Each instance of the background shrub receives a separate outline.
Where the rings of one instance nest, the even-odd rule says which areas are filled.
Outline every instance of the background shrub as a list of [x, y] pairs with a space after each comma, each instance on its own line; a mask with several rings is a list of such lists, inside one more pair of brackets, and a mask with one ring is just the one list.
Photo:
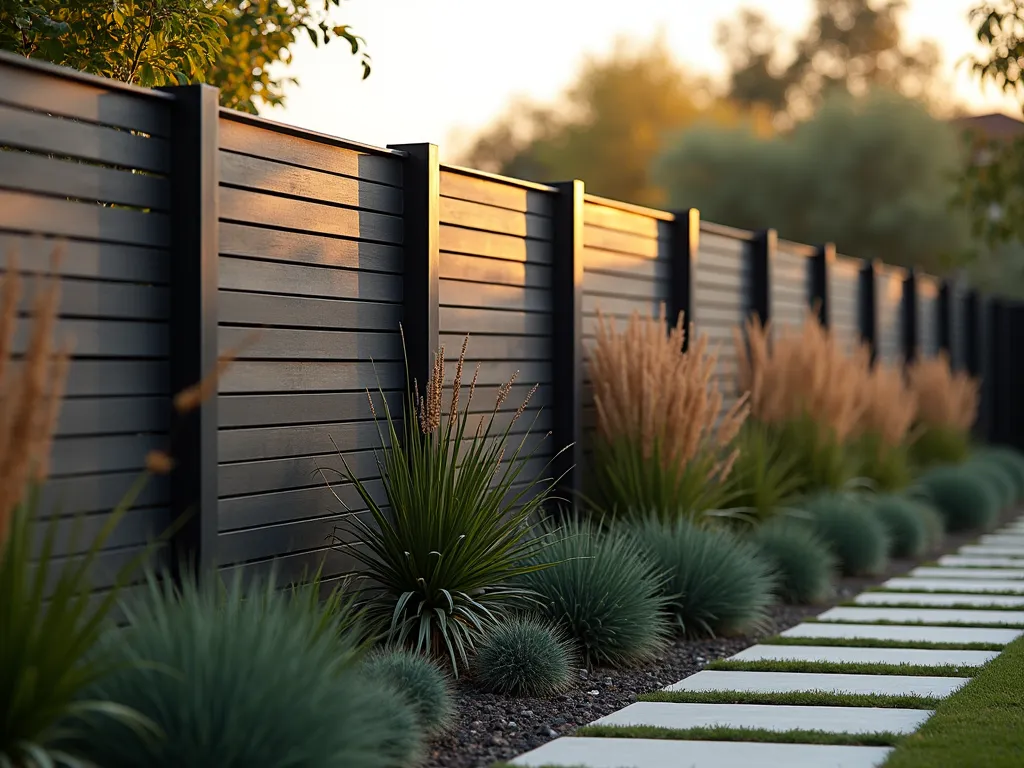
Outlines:
[[885, 528], [872, 512], [868, 503], [846, 494], [823, 494], [806, 501], [805, 508], [811, 516], [811, 526], [829, 546], [838, 559], [843, 573], [847, 575], [863, 575], [880, 573], [886, 566], [889, 543]]
[[373, 653], [366, 661], [363, 667], [364, 674], [372, 681], [384, 683], [400, 693], [416, 714], [422, 728], [429, 733], [436, 733], [445, 729], [450, 725], [454, 715], [454, 706], [447, 676], [433, 663], [421, 654], [406, 649], [391, 649]]
[[926, 551], [936, 552], [941, 546], [945, 535], [945, 522], [943, 516], [933, 505], [930, 501], [906, 494], [905, 497], [915, 510], [922, 520], [927, 536]]
[[528, 573], [518, 581], [539, 596], [541, 613], [559, 626], [576, 642], [584, 662], [588, 665], [602, 664], [621, 665], [650, 659], [665, 645], [669, 632], [669, 624], [664, 610], [667, 602], [662, 593], [663, 578], [644, 557], [636, 541], [617, 528], [603, 532], [595, 523], [569, 520], [557, 534], [553, 532], [549, 539], [553, 543], [544, 549], [543, 558], [557, 563], [553, 567]]
[[565, 690], [571, 686], [577, 661], [572, 643], [556, 626], [533, 617], [518, 616], [508, 618], [491, 627], [478, 646], [474, 667], [476, 683], [485, 691], [505, 694], [535, 696], [549, 696]]
[[889, 539], [889, 554], [894, 557], [907, 558], [916, 558], [923, 554], [929, 545], [930, 533], [927, 527], [928, 523], [917, 505], [905, 496], [892, 494], [878, 495], [871, 505], [871, 509], [884, 527]]
[[90, 697], [133, 709], [152, 721], [165, 736], [158, 739], [110, 720], [94, 720], [85, 747], [87, 758], [107, 768], [164, 767], [220, 768], [283, 767], [391, 768], [412, 763], [418, 752], [422, 735], [415, 715], [394, 689], [369, 682], [359, 671], [358, 656], [342, 634], [317, 631], [322, 621], [303, 601], [269, 583], [243, 590], [238, 578], [226, 589], [210, 579], [198, 588], [187, 578], [179, 592], [166, 581], [162, 586], [151, 577], [144, 599], [130, 606], [128, 627], [110, 630], [105, 645], [118, 666], [89, 692]]
[[974, 457], [963, 467], [969, 471], [972, 471], [985, 482], [992, 493], [997, 497], [999, 510], [1009, 507], [1015, 503], [1017, 497], [1015, 480], [1009, 470], [1003, 465], [987, 457]]
[[753, 544], [723, 529], [700, 527], [686, 520], [663, 523], [650, 519], [632, 527], [635, 536], [654, 563], [666, 578], [666, 589], [671, 601], [671, 608], [683, 632], [691, 636], [733, 634], [757, 628], [764, 620], [773, 601], [777, 581], [770, 564]]
[[998, 499], [985, 481], [966, 466], [936, 467], [919, 478], [917, 484], [930, 502], [943, 515], [946, 531], [956, 532], [986, 529], [996, 520], [999, 512]]
[[755, 528], [750, 536], [763, 555], [771, 564], [779, 578], [778, 593], [787, 602], [808, 604], [823, 601], [832, 593], [834, 580], [837, 573], [837, 560], [825, 541], [807, 526], [795, 521], [780, 518]]
[[1024, 499], [1024, 455], [1014, 449], [1002, 446], [978, 448], [974, 454], [977, 459], [990, 461], [1004, 468], [1013, 480], [1015, 489], [1015, 502]]

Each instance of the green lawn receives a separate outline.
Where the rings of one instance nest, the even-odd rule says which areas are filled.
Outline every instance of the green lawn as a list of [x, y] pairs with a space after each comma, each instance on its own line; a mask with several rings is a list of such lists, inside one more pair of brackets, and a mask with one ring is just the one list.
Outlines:
[[802, 637], [788, 637], [777, 635], [758, 642], [767, 645], [800, 646], [825, 646], [875, 648], [907, 648], [937, 650], [965, 650], [1002, 651], [1006, 644], [998, 643], [972, 642], [965, 643], [945, 642], [891, 640], [868, 638], [824, 638]]
[[792, 660], [732, 660], [726, 659], [709, 663], [705, 669], [758, 672], [819, 673], [841, 674], [892, 675], [939, 677], [973, 677], [981, 667], [949, 664], [940, 665], [840, 662]]
[[902, 739], [884, 766], [888, 768], [1020, 768], [1024, 763], [1024, 637], [1009, 645], [1001, 655], [991, 662], [965, 687], [938, 705], [935, 713], [918, 732]]
[[759, 693], [736, 691], [669, 691], [659, 690], [638, 697], [638, 701], [649, 701], [687, 703], [779, 704], [786, 705], [866, 707], [933, 709], [941, 702], [938, 697], [909, 695], [851, 694], [823, 691], [772, 693]]
[[796, 729], [785, 731], [776, 731], [764, 729], [714, 726], [677, 729], [652, 726], [625, 726], [589, 725], [578, 729], [573, 736], [683, 740], [700, 740], [811, 744], [861, 746], [893, 746], [901, 737], [895, 733], [847, 734], [804, 729]]

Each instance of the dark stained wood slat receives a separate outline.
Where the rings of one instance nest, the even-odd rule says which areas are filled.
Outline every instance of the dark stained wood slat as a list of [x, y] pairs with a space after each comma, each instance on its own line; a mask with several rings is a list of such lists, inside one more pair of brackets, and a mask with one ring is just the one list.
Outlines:
[[23, 193], [0, 191], [0, 228], [30, 233], [71, 237], [146, 246], [164, 247], [169, 243], [168, 217], [163, 214], [102, 207], [95, 204], [73, 202]]
[[[169, 293], [166, 287], [125, 283], [114, 283], [65, 277], [61, 281], [59, 314], [66, 317], [130, 320], [162, 320], [168, 318], [169, 306]], [[19, 272], [27, 277], [27, 286], [19, 302], [19, 312], [30, 312], [34, 295], [31, 287], [36, 273], [19, 268]], [[19, 265], [23, 265], [25, 260], [19, 255]], [[0, 265], [0, 272], [5, 270]]]
[[[551, 341], [548, 337], [540, 336], [529, 337], [488, 335], [475, 336], [471, 334], [467, 351], [467, 364], [471, 365], [479, 361], [503, 360], [520, 361], [549, 361], [551, 357]], [[457, 361], [465, 334], [441, 334], [440, 341], [445, 348], [446, 358]]]
[[20, 267], [27, 271], [50, 273], [54, 250], [58, 249], [62, 255], [57, 273], [65, 277], [83, 277], [115, 281], [136, 282], [157, 285], [167, 284], [170, 258], [165, 250], [129, 246], [120, 244], [89, 242], [56, 238], [11, 234], [0, 232], [0, 254], [16, 253]]
[[669, 281], [671, 265], [667, 260], [659, 259], [653, 259], [589, 247], [584, 249], [584, 273], [598, 273], [615, 275], [622, 274], [639, 277]]
[[551, 270], [550, 266], [506, 260], [485, 258], [442, 252], [440, 253], [438, 275], [442, 278], [506, 285], [548, 288], [551, 284]]
[[[356, 513], [342, 511], [337, 514], [317, 518], [287, 521], [277, 524], [227, 532], [220, 535], [218, 555], [222, 564], [229, 564], [240, 559], [253, 559], [271, 557], [287, 553], [313, 550], [332, 544], [336, 545], [356, 543], [358, 534], [353, 517]], [[368, 513], [363, 512], [361, 516], [366, 517]]]
[[[41, 520], [33, 523], [33, 556], [38, 557], [52, 522], [54, 526], [53, 553], [56, 557], [85, 553], [108, 519], [108, 513], [77, 515], [53, 520]], [[153, 541], [165, 531], [171, 522], [169, 510], [165, 507], [136, 509], [122, 519], [105, 541], [106, 548], [138, 547]]]
[[397, 363], [341, 362], [240, 361], [231, 365], [222, 377], [220, 393], [255, 393], [363, 390], [367, 387], [373, 388], [377, 383], [384, 389], [396, 389], [404, 386], [404, 365]]
[[364, 301], [381, 301], [400, 302], [403, 294], [403, 279], [396, 275], [302, 265], [294, 263], [267, 262], [221, 256], [219, 260], [219, 288], [229, 290], [325, 297], [358, 299]]
[[19, 67], [3, 64], [0, 79], [0, 101], [20, 107], [107, 125], [136, 130], [158, 136], [168, 136], [170, 131], [168, 119], [170, 97], [156, 91], [143, 94], [128, 93], [123, 90], [90, 83], [77, 82], [63, 77]]
[[218, 298], [221, 323], [273, 326], [312, 327], [327, 330], [397, 331], [402, 318], [401, 304], [294, 296], [279, 296], [267, 294], [230, 291], [221, 291]]
[[524, 213], [532, 213], [551, 217], [553, 209], [553, 198], [551, 194], [535, 190], [529, 190], [523, 187], [475, 177], [452, 171], [442, 170], [440, 176], [440, 192], [442, 196], [464, 200]]
[[25, 150], [66, 156], [128, 168], [133, 168], [160, 173], [169, 172], [169, 144], [164, 139], [137, 135], [121, 130], [25, 111], [0, 104], [0, 145]]
[[363, 209], [398, 215], [403, 213], [403, 191], [395, 187], [309, 169], [235, 153], [223, 151], [219, 153], [221, 169], [220, 183], [253, 190], [270, 192]]
[[584, 294], [583, 301], [583, 313], [588, 314], [596, 314], [599, 310], [604, 314], [624, 316], [628, 317], [634, 312], [638, 312], [642, 316], [657, 317], [661, 304], [665, 302], [667, 298], [650, 297], [649, 299], [633, 299], [602, 296], [596, 296], [589, 294]]
[[[470, 409], [470, 413], [490, 414], [493, 410], [500, 387], [497, 383], [482, 385], [478, 382]], [[520, 376], [509, 392], [502, 410], [499, 410], [499, 418], [502, 413], [513, 413], [524, 400], [534, 383]], [[530, 400], [529, 405], [531, 409], [550, 408], [552, 403], [550, 386], [541, 385], [534, 393]], [[460, 410], [465, 408], [470, 382], [468, 376], [464, 381], [460, 403]], [[447, 406], [452, 386], [445, 386], [445, 408]]]
[[[478, 382], [478, 387], [499, 386], [509, 381], [513, 375], [517, 373], [516, 382], [525, 386], [527, 391], [535, 384], [545, 384], [552, 381], [551, 363], [542, 361], [486, 361], [481, 366]], [[465, 380], [468, 385], [471, 376], [464, 376]], [[513, 404], [518, 407], [521, 398]], [[513, 402], [510, 395], [509, 402]]]
[[551, 333], [552, 323], [550, 314], [530, 312], [451, 307], [440, 307], [439, 322], [441, 331], [447, 333], [494, 334], [505, 333], [522, 336], [544, 336]]
[[[140, 566], [148, 565], [158, 572], [165, 569], [169, 562], [169, 548], [165, 545], [158, 547], [132, 547], [102, 551], [90, 562], [89, 577], [90, 585], [94, 589], [109, 589], [114, 586], [121, 571], [125, 566], [134, 563]], [[79, 563], [83, 560], [83, 555], [74, 555], [54, 560], [45, 580], [44, 597], [50, 598], [56, 588], [60, 572], [64, 567]], [[35, 566], [31, 566], [30, 573], [35, 574]]]
[[403, 252], [401, 247], [297, 232], [290, 232], [222, 222], [219, 227], [219, 250], [222, 255], [239, 256], [304, 264], [398, 273], [403, 270]]
[[168, 448], [166, 435], [142, 434], [136, 435], [97, 436], [58, 438], [54, 440], [51, 455], [50, 473], [52, 477], [104, 472], [120, 472], [130, 470], [141, 470], [145, 465], [145, 457], [150, 450]]
[[13, 190], [161, 210], [166, 210], [169, 205], [169, 182], [162, 177], [69, 161], [24, 152], [6, 151], [0, 153], [0, 186]]
[[550, 264], [552, 257], [551, 242], [525, 238], [493, 232], [488, 232], [441, 224], [439, 231], [439, 246], [441, 251], [509, 260], [542, 264]]
[[496, 232], [534, 239], [550, 240], [552, 235], [551, 219], [531, 214], [520, 213], [501, 208], [451, 198], [441, 197], [440, 202], [440, 221], [446, 224], [479, 230]]
[[[333, 480], [329, 489], [325, 483], [311, 488], [294, 489], [221, 499], [218, 504], [218, 518], [221, 532], [326, 516], [350, 510], [361, 510], [365, 507], [353, 484], [347, 483], [334, 484]], [[378, 478], [364, 481], [364, 486], [378, 505], [386, 505], [387, 499], [382, 482]]]
[[218, 461], [222, 463], [261, 460], [265, 459], [308, 456], [316, 454], [332, 454], [339, 450], [345, 455], [357, 451], [381, 449], [381, 434], [386, 434], [387, 426], [382, 424], [382, 432], [378, 432], [377, 424], [371, 420], [362, 422], [326, 423], [310, 425], [221, 430], [218, 437]]
[[273, 576], [279, 584], [285, 585], [307, 579], [315, 572], [320, 570], [322, 579], [353, 573], [360, 566], [347, 548], [331, 549], [325, 548], [307, 552], [282, 555], [271, 559], [223, 567], [219, 571], [227, 582], [239, 577], [243, 585], [255, 579], [264, 580]]
[[[69, 341], [75, 358], [98, 357], [161, 358], [167, 356], [169, 345], [169, 335], [167, 325], [162, 323], [153, 323], [94, 320], [63, 319], [58, 321], [54, 336], [61, 341]], [[27, 323], [20, 323], [13, 337], [13, 350], [15, 354], [25, 354], [32, 329]]]
[[361, 153], [351, 149], [337, 147], [317, 141], [315, 137], [303, 138], [270, 130], [266, 127], [257, 127], [226, 118], [222, 118], [219, 125], [221, 149], [229, 150], [309, 168], [402, 187], [402, 168], [400, 159]]
[[399, 244], [403, 243], [403, 220], [399, 217], [304, 201], [256, 192], [225, 187], [220, 187], [220, 215], [223, 220], [314, 232], [325, 234]]
[[397, 333], [377, 333], [304, 329], [284, 329], [264, 328], [254, 331], [250, 328], [221, 327], [218, 333], [220, 354], [241, 348], [241, 356], [248, 359], [386, 361], [403, 360], [401, 341]]
[[647, 299], [659, 297], [664, 300], [668, 299], [669, 291], [668, 284], [664, 281], [660, 281], [623, 275], [609, 275], [590, 272], [585, 274], [583, 283], [584, 292], [588, 294], [625, 298]]
[[666, 223], [654, 218], [630, 211], [615, 208], [588, 201], [584, 207], [584, 224], [636, 235], [646, 238], [656, 238], [667, 235]]
[[584, 230], [584, 245], [586, 249], [591, 247], [628, 254], [643, 258], [667, 258], [667, 247], [663, 245], [656, 239], [585, 225]]
[[[49, 479], [43, 487], [40, 500], [40, 508], [45, 519], [53, 515], [69, 515], [94, 512], [109, 512], [119, 503], [141, 474], [137, 471], [86, 475], [74, 477]], [[167, 476], [159, 476], [150, 479], [136, 500], [136, 507], [164, 506], [169, 502], [169, 485]]]
[[149, 432], [166, 432], [170, 425], [170, 403], [166, 397], [118, 397], [114, 398], [65, 398], [59, 414], [56, 432], [57, 436], [73, 436]]
[[[323, 487], [326, 491], [326, 484], [320, 470], [324, 470], [329, 478], [339, 478], [338, 473], [345, 467], [342, 458], [336, 453], [322, 455], [221, 464], [218, 469], [219, 492], [222, 497], [307, 487]], [[353, 473], [361, 480], [379, 477], [373, 451], [346, 453], [344, 458]]]
[[166, 361], [123, 361], [87, 360], [74, 359], [70, 365], [65, 394], [69, 396], [155, 395], [168, 393], [168, 366]]
[[540, 289], [472, 283], [441, 278], [439, 288], [440, 305], [452, 307], [477, 307], [481, 308], [547, 312], [551, 311], [551, 298], [550, 291]]
[[[218, 397], [218, 415], [220, 428], [267, 426], [286, 424], [315, 424], [326, 422], [373, 419], [368, 393], [364, 391], [340, 393], [311, 393], [255, 395], [227, 395]], [[403, 406], [402, 394], [398, 391], [386, 392], [387, 402], [394, 418], [400, 419]], [[380, 417], [384, 417], [382, 394], [371, 388], [375, 409]]]

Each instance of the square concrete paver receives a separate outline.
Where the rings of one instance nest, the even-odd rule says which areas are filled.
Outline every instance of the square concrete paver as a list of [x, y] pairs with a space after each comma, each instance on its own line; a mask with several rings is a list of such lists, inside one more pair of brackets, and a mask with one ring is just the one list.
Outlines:
[[887, 732], [898, 733], [912, 733], [933, 713], [929, 710], [844, 707], [826, 707], [775, 705], [636, 702], [619, 711], [595, 721], [594, 725], [630, 726], [638, 725], [677, 729], [704, 727], [756, 728], [774, 731], [784, 731], [797, 729], [856, 734]]
[[1001, 556], [944, 555], [938, 559], [939, 566], [956, 567], [1000, 569], [1024, 568], [1024, 558], [1017, 558]]
[[563, 737], [548, 743], [511, 761], [512, 765], [536, 768], [543, 766], [585, 766], [589, 768], [754, 768], [874, 768], [881, 765], [892, 750], [887, 747], [873, 747], [698, 741], [678, 741], [654, 739]]
[[881, 585], [888, 589], [894, 590], [928, 592], [946, 592], [950, 593], [965, 592], [1010, 592], [1024, 594], [1024, 580], [982, 580], [978, 579], [964, 580], [912, 578], [898, 577], [885, 582]]
[[795, 661], [824, 663], [879, 664], [940, 666], [950, 664], [969, 666], [981, 666], [992, 660], [998, 653], [993, 651], [847, 647], [837, 646], [794, 646], [757, 644], [746, 649], [728, 658], [737, 661]]
[[820, 691], [835, 693], [894, 695], [912, 695], [946, 697], [968, 681], [964, 678], [929, 676], [873, 675], [818, 673], [757, 672], [714, 670], [705, 670], [665, 688], [669, 691], [707, 692], [712, 691], [736, 691], [752, 693], [779, 693]]
[[982, 579], [1013, 580], [1024, 579], [1024, 569], [965, 568], [947, 567], [918, 567], [910, 571], [910, 577], [933, 579]]
[[859, 623], [867, 623], [883, 621], [899, 624], [945, 624], [980, 625], [993, 624], [1024, 625], [1024, 611], [970, 609], [910, 608], [891, 608], [883, 607], [855, 606], [853, 607], [838, 607], [827, 610], [817, 618], [821, 621], [829, 621]]
[[996, 607], [1001, 608], [1020, 608], [1024, 611], [1024, 595], [1006, 595], [975, 593], [945, 593], [893, 592], [880, 591], [876, 592], [866, 592], [857, 596], [854, 601], [859, 605], [893, 605], [908, 604], [921, 606], [944, 607], [961, 605], [976, 608]]
[[1012, 629], [944, 627], [920, 625], [848, 624], [817, 622], [809, 622], [800, 624], [781, 633], [783, 637], [862, 640], [860, 639], [883, 640], [895, 642], [928, 642], [965, 644], [970, 643], [989, 643], [1006, 645], [1021, 635], [1024, 631]]
[[990, 556], [1000, 556], [1024, 558], [1024, 546], [990, 545], [964, 545], [958, 550], [958, 554], [965, 555]]

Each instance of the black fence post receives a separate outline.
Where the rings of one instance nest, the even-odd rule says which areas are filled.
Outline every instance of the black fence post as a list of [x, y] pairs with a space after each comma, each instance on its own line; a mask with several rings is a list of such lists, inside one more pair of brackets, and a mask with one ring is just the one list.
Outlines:
[[939, 350], [947, 355], [952, 367], [957, 368], [963, 352], [962, 350], [954, 350], [953, 326], [955, 318], [954, 305], [957, 295], [956, 285], [952, 278], [946, 278], [941, 281], [938, 294], [936, 312], [937, 333]]
[[773, 229], [766, 229], [756, 233], [751, 242], [751, 266], [750, 305], [752, 313], [756, 314], [762, 324], [767, 324], [771, 319], [771, 295], [772, 267], [777, 249], [777, 232]]
[[907, 363], [912, 363], [917, 357], [919, 345], [918, 312], [918, 302], [917, 275], [913, 269], [909, 269], [903, 280], [901, 302], [901, 338], [903, 359]]
[[[169, 376], [172, 395], [214, 373], [218, 362], [219, 90], [203, 84], [165, 89], [176, 97], [171, 110], [171, 187], [170, 314]], [[172, 541], [172, 568], [177, 578], [182, 580], [193, 568], [198, 578], [214, 572], [218, 563], [218, 409], [216, 392], [193, 410], [177, 416], [174, 455], [175, 465], [170, 479], [172, 520], [185, 516], [185, 522]]]
[[698, 257], [699, 245], [700, 217], [699, 209], [689, 208], [675, 213], [672, 225], [670, 244], [671, 273], [670, 304], [668, 322], [672, 327], [682, 312], [687, 329], [683, 343], [683, 352], [688, 349], [690, 342], [690, 329], [694, 323], [693, 307], [694, 273]]
[[829, 296], [829, 271], [836, 258], [836, 249], [834, 243], [827, 243], [818, 247], [810, 260], [809, 287], [809, 299], [811, 308], [816, 312], [818, 319], [822, 326], [828, 328], [830, 321]]
[[992, 358], [995, 347], [993, 343], [994, 309], [993, 302], [988, 296], [979, 293], [976, 295], [977, 333], [975, 338], [977, 374], [981, 381], [981, 393], [976, 433], [980, 440], [989, 441], [993, 439], [995, 414], [994, 407], [994, 362]]
[[864, 263], [860, 270], [858, 290], [858, 321], [861, 340], [869, 346], [872, 363], [877, 359], [877, 263], [873, 259]]
[[581, 470], [582, 466], [582, 410], [584, 369], [583, 346], [583, 277], [584, 183], [578, 180], [555, 183], [556, 193], [554, 211], [552, 288], [553, 426], [554, 450], [561, 451], [553, 467], [555, 477], [562, 477], [560, 492], [574, 503], [582, 486]]
[[420, 392], [424, 392], [440, 342], [439, 325], [439, 234], [440, 168], [438, 146], [427, 143], [390, 145], [391, 149], [406, 152], [403, 171], [404, 189], [404, 283], [403, 330], [410, 381], [415, 380]]

